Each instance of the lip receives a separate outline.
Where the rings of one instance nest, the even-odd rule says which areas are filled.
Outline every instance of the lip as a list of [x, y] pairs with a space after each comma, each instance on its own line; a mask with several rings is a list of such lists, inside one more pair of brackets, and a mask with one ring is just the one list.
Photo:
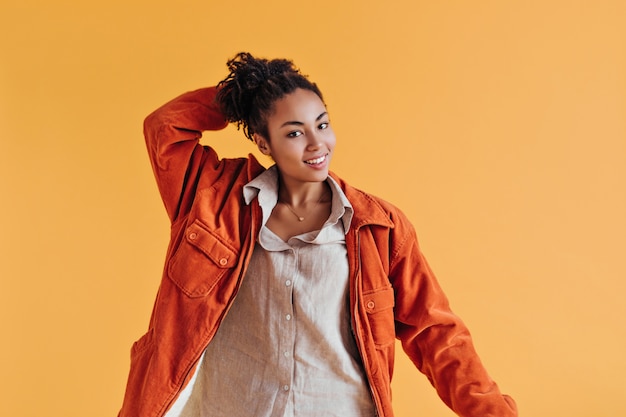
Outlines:
[[320, 167], [324, 166], [327, 162], [329, 158], [329, 153], [327, 153], [305, 160], [304, 162], [307, 166], [314, 167]]

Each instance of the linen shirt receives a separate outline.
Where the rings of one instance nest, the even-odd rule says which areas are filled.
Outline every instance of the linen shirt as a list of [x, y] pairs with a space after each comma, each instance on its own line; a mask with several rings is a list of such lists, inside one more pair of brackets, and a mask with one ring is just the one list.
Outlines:
[[331, 214], [321, 229], [295, 236], [285, 242], [265, 226], [278, 198], [278, 174], [275, 165], [244, 187], [244, 197], [247, 205], [257, 197], [263, 213], [262, 226], [248, 270], [232, 306], [203, 355], [192, 379], [165, 417], [203, 417], [236, 416], [275, 417], [340, 416], [369, 417], [377, 415], [351, 329], [351, 321], [348, 306], [348, 267], [345, 240], [353, 212], [350, 204], [341, 189], [331, 177], [327, 181], [332, 191]]

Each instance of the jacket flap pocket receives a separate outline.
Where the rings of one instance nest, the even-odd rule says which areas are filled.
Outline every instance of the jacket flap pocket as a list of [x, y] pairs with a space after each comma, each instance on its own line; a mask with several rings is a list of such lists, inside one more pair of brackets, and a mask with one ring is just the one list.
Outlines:
[[372, 314], [380, 312], [389, 309], [393, 309], [395, 302], [395, 298], [393, 288], [390, 286], [382, 288], [367, 292], [363, 294], [363, 300], [365, 308], [368, 314]]
[[369, 325], [369, 330], [373, 338], [375, 344], [380, 348], [388, 346], [394, 342], [395, 336], [394, 306], [395, 302], [394, 289], [390, 286], [363, 293], [363, 305], [367, 314], [367, 321]]
[[180, 244], [168, 263], [168, 276], [184, 293], [191, 297], [200, 297], [205, 296], [214, 288], [218, 281], [229, 274], [237, 264], [238, 254], [234, 248], [226, 243], [215, 233], [209, 230], [196, 220], [185, 229], [185, 234]]
[[236, 260], [236, 251], [224, 242], [215, 234], [205, 228], [196, 220], [187, 228], [185, 238], [189, 244], [193, 245], [202, 252], [216, 264], [219, 268], [231, 268], [235, 266]]

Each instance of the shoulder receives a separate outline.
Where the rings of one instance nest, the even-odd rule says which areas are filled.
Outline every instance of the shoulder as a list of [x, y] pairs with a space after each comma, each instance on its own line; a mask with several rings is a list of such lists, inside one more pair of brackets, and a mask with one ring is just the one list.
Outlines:
[[[402, 260], [413, 259], [409, 264], [416, 265], [421, 264], [421, 252], [416, 232], [411, 222], [402, 210], [392, 203], [384, 199], [354, 187], [350, 185], [335, 174], [331, 174], [341, 187], [353, 207], [354, 214], [350, 228], [352, 232], [362, 236], [362, 249], [371, 250], [379, 254], [379, 259], [385, 259], [388, 264], [389, 271], [395, 270], [397, 273], [396, 267], [403, 264]], [[372, 245], [366, 246], [368, 241]]]
[[386, 226], [392, 229], [400, 229], [395, 232], [406, 230], [412, 232], [413, 228], [410, 221], [400, 208], [386, 200], [370, 193], [350, 185], [344, 180], [334, 173], [331, 173], [332, 178], [338, 183], [353, 207], [354, 211], [353, 221], [357, 227], [364, 225], [375, 225]]

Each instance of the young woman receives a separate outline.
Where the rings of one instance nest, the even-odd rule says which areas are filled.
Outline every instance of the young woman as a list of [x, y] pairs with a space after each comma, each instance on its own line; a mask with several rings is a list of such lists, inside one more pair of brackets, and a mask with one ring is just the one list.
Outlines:
[[[336, 141], [321, 92], [287, 60], [264, 60], [243, 52], [228, 62], [229, 76], [216, 86], [186, 93], [156, 110], [145, 120], [145, 137], [154, 172], [172, 227], [164, 272], [147, 333], [131, 349], [131, 369], [120, 417], [317, 416], [360, 417], [393, 416], [390, 387], [396, 337], [417, 368], [427, 376], [444, 402], [460, 416], [517, 416], [515, 404], [489, 377], [474, 350], [468, 330], [449, 308], [447, 300], [420, 251], [413, 228], [405, 216], [389, 203], [349, 186], [329, 170]], [[270, 156], [276, 164], [267, 170], [253, 157], [221, 160], [211, 147], [198, 144], [203, 131], [222, 129], [230, 122], [237, 123], [263, 154]]]

